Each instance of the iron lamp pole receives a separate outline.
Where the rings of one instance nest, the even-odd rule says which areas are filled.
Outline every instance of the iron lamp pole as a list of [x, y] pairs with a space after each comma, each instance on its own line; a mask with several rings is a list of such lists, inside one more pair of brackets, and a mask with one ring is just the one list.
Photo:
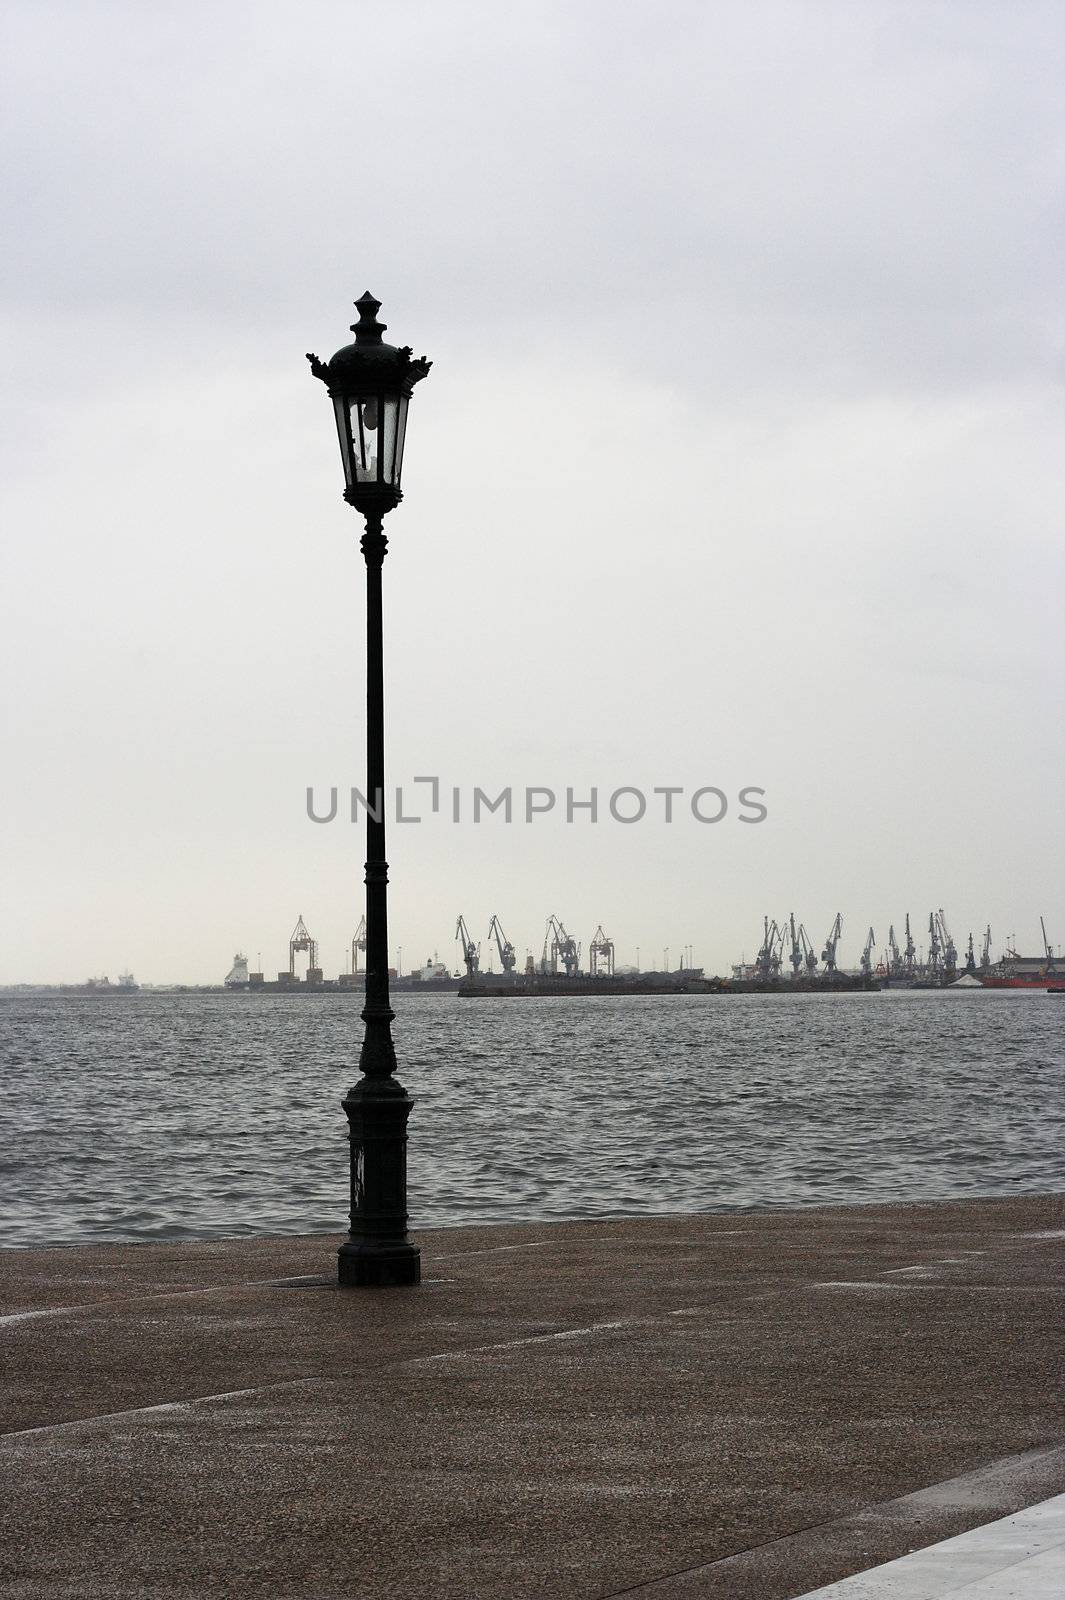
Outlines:
[[366, 949], [364, 1035], [359, 1062], [361, 1077], [341, 1101], [350, 1127], [350, 1231], [338, 1254], [338, 1281], [343, 1286], [415, 1285], [420, 1281], [420, 1253], [407, 1236], [406, 1183], [407, 1122], [413, 1102], [397, 1078], [388, 977], [387, 891], [388, 870], [385, 851], [382, 572], [387, 543], [382, 520], [402, 499], [400, 485], [408, 406], [414, 385], [427, 375], [431, 362], [382, 341], [385, 325], [376, 321], [380, 303], [367, 291], [356, 304], [360, 320], [351, 327], [356, 339], [325, 363], [308, 353], [312, 373], [326, 384], [333, 404], [345, 475], [344, 499], [366, 519], [361, 545], [367, 571], [367, 752]]

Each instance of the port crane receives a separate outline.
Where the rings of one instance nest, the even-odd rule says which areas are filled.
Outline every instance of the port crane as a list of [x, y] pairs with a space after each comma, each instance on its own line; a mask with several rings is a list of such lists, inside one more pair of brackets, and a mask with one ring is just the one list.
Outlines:
[[297, 952], [307, 952], [309, 959], [308, 977], [318, 970], [318, 944], [309, 933], [301, 913], [289, 942], [290, 959], [289, 964], [289, 975], [295, 978], [295, 957]]
[[875, 932], [870, 926], [860, 960], [860, 970], [863, 976], [867, 978], [871, 976], [872, 970], [872, 952], [875, 945]]
[[460, 914], [457, 920], [455, 938], [461, 941], [464, 961], [468, 977], [472, 979], [479, 969], [480, 953], [479, 946], [474, 942], [464, 921], [464, 917]]
[[367, 949], [366, 920], [364, 915], [360, 920], [352, 939], [351, 950], [351, 970], [353, 975], [357, 975], [359, 971], [358, 958], [360, 950], [364, 955]]
[[816, 972], [818, 959], [805, 928], [801, 923], [796, 927], [794, 914], [790, 913], [788, 921], [787, 932], [790, 946], [788, 959], [791, 965], [793, 980], [799, 980], [801, 967], [805, 967], [806, 975], [813, 977]]
[[1054, 957], [1052, 948], [1047, 938], [1044, 919], [1041, 915], [1040, 922], [1046, 960], [1045, 974], [1049, 974], [1054, 966]]
[[833, 974], [837, 973], [837, 952], [838, 944], [841, 934], [842, 923], [841, 914], [837, 913], [835, 920], [826, 939], [821, 958], [825, 965], [826, 973]]
[[940, 961], [941, 947], [936, 919], [934, 914], [930, 912], [928, 925], [929, 937], [928, 966], [932, 976], [938, 976], [940, 969]]
[[490, 937], [495, 937], [503, 972], [507, 974], [512, 972], [516, 964], [516, 956], [514, 948], [511, 942], [507, 940], [499, 923], [497, 915], [493, 915], [488, 932]]
[[575, 976], [579, 968], [580, 948], [576, 941], [569, 935], [557, 917], [552, 914], [548, 919], [545, 935], [541, 967], [543, 972], [557, 974], [560, 960], [567, 977]]
[[955, 977], [957, 969], [957, 950], [947, 924], [944, 911], [941, 907], [936, 914], [936, 921], [942, 947], [944, 975], [951, 981]]
[[916, 948], [912, 939], [909, 914], [907, 911], [905, 919], [905, 943], [903, 955], [903, 972], [908, 977], [912, 977], [914, 972], [916, 952]]
[[789, 961], [792, 967], [793, 978], [797, 980], [802, 962], [802, 951], [793, 911], [789, 916], [789, 928], [790, 940]]
[[767, 915], [764, 919], [764, 931], [762, 944], [755, 959], [755, 970], [761, 980], [774, 981], [778, 978], [781, 964], [783, 944], [786, 934], [786, 927], [781, 927], [774, 918], [771, 923]]
[[589, 974], [594, 977], [600, 975], [613, 976], [615, 959], [614, 944], [605, 934], [600, 923], [589, 945]]
[[888, 975], [895, 977], [901, 976], [902, 966], [902, 961], [893, 926], [893, 923], [889, 928], [887, 944], [887, 959], [886, 970]]
[[965, 967], [964, 970], [966, 974], [975, 975], [976, 969], [976, 962], [974, 948], [974, 937], [971, 929], [968, 936]]

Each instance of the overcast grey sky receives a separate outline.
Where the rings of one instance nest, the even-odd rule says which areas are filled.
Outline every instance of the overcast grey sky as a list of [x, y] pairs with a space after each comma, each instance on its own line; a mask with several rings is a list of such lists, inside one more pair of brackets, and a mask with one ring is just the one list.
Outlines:
[[[454, 962], [457, 912], [482, 936], [494, 911], [522, 955], [555, 911], [584, 944], [601, 921], [625, 961], [688, 945], [712, 971], [755, 950], [763, 912], [802, 916], [819, 946], [838, 908], [850, 963], [866, 932], [943, 905], [957, 937], [985, 926], [1037, 948], [1040, 913], [1065, 943], [1062, 739], [1062, 15], [1057, 3], [903, 2], [469, 4], [465, 3], [134, 4], [8, 0], [3, 23], [3, 558], [4, 806], [0, 982], [80, 979], [129, 965], [142, 980], [220, 981], [238, 947], [276, 971], [301, 911], [334, 975], [361, 909], [362, 830], [307, 820], [304, 791], [363, 782], [363, 570], [326, 396], [302, 357], [347, 343], [352, 301], [370, 287], [394, 338], [436, 362], [412, 403], [402, 505], [389, 520], [386, 604], [390, 781], [435, 773], [446, 788], [599, 787], [601, 820], [393, 825], [391, 930], [407, 967], [434, 951]], [[661, 821], [661, 803], [631, 827], [603, 814], [613, 789], [670, 785], [765, 789], [764, 823]]]

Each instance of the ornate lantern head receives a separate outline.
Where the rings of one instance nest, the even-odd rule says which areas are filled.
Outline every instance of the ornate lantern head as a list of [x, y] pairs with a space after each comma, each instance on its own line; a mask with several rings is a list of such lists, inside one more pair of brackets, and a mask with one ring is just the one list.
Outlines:
[[326, 364], [308, 353], [313, 374], [326, 383], [334, 408], [346, 483], [344, 498], [360, 512], [382, 514], [394, 508], [401, 498], [401, 477], [408, 407], [414, 384], [426, 376], [432, 363], [425, 358], [413, 359], [410, 347], [397, 348], [382, 341], [386, 325], [376, 321], [380, 303], [368, 291], [355, 303], [360, 320], [352, 326], [356, 341], [340, 350]]

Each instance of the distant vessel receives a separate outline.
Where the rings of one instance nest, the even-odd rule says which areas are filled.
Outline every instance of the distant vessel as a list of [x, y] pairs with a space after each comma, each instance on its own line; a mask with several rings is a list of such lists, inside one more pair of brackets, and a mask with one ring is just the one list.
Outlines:
[[1034, 958], [1022, 957], [1011, 952], [993, 967], [979, 975], [979, 981], [983, 986], [993, 988], [1026, 988], [1045, 989], [1053, 982], [1065, 978], [1065, 970], [1062, 965], [1044, 957]]
[[427, 959], [423, 967], [413, 970], [408, 976], [399, 977], [390, 970], [389, 984], [391, 990], [399, 992], [422, 991], [453, 991], [459, 988], [459, 980], [453, 976], [445, 964], [436, 959], [431, 960]]
[[56, 992], [67, 995], [88, 995], [101, 996], [137, 993], [140, 986], [136, 983], [132, 973], [122, 972], [114, 984], [106, 975], [96, 978], [89, 978], [84, 984], [72, 985], [60, 985]]
[[459, 996], [465, 998], [506, 997], [571, 997], [635, 995], [655, 996], [727, 992], [729, 987], [720, 980], [705, 978], [702, 969], [687, 969], [676, 973], [648, 972], [637, 974], [592, 974], [576, 973], [572, 976], [539, 972], [516, 974], [479, 973], [461, 980], [457, 986]]
[[1060, 963], [1055, 960], [1053, 950], [1047, 938], [1044, 919], [1040, 916], [1040, 922], [1044, 946], [1044, 953], [1038, 957], [1021, 957], [1013, 946], [1007, 945], [1006, 953], [998, 963], [979, 972], [980, 980], [985, 986], [995, 988], [1047, 988], [1048, 984], [1065, 976]]
[[881, 983], [879, 979], [864, 973], [851, 973], [838, 971], [810, 977], [801, 976], [794, 978], [779, 976], [775, 978], [735, 977], [721, 982], [721, 992], [737, 994], [785, 994], [804, 993], [829, 994], [845, 992], [879, 992]]
[[248, 986], [250, 981], [248, 959], [243, 953], [234, 954], [232, 967], [224, 982], [224, 987], [231, 989]]

